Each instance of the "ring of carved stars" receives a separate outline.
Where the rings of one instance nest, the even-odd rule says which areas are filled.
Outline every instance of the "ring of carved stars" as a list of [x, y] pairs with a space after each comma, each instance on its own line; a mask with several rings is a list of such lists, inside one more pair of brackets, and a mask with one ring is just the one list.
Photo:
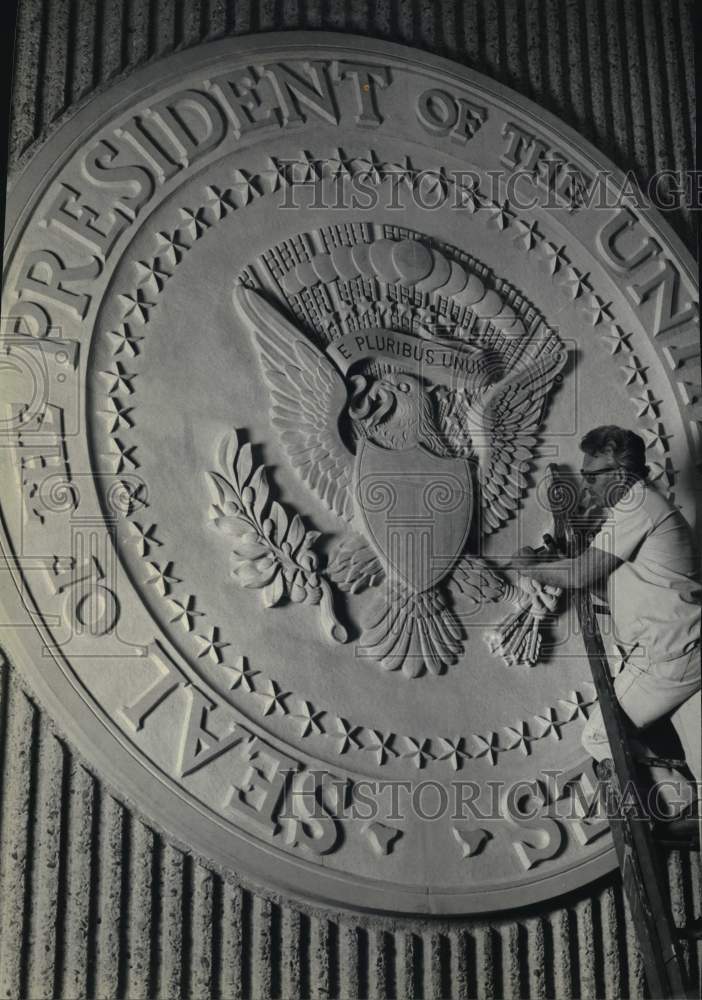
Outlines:
[[[417, 737], [367, 728], [280, 687], [277, 681], [252, 668], [241, 655], [232, 664], [218, 626], [203, 627], [201, 620], [207, 617], [193, 595], [173, 589], [183, 581], [175, 575], [173, 562], [154, 558], [161, 545], [155, 524], [148, 524], [148, 501], [141, 486], [122, 474], [138, 468], [137, 447], [124, 439], [135, 428], [132, 415], [137, 374], [132, 368], [142, 357], [150, 318], [168, 282], [188, 252], [218, 223], [260, 198], [278, 191], [287, 184], [328, 176], [347, 179], [361, 173], [373, 183], [414, 184], [420, 176], [424, 195], [454, 196], [457, 205], [484, 219], [488, 227], [501, 231], [525, 252], [537, 251], [538, 261], [581, 315], [596, 331], [619, 368], [639, 418], [650, 418], [652, 425], [643, 429], [648, 448], [660, 455], [660, 461], [651, 460], [651, 479], [663, 481], [671, 497], [677, 473], [667, 452], [670, 437], [660, 420], [661, 401], [648, 384], [647, 369], [630, 343], [635, 335], [617, 324], [611, 301], [604, 300], [593, 290], [590, 275], [574, 266], [565, 245], [545, 236], [541, 222], [520, 217], [508, 202], [491, 202], [472, 177], [468, 183], [441, 170], [419, 172], [406, 156], [403, 162], [383, 162], [371, 149], [363, 156], [349, 157], [339, 148], [331, 158], [314, 158], [305, 150], [297, 161], [282, 161], [270, 156], [266, 168], [256, 173], [233, 169], [230, 186], [207, 185], [203, 204], [192, 203], [179, 209], [176, 226], [158, 232], [154, 257], [135, 262], [136, 287], [116, 296], [123, 314], [119, 325], [105, 332], [111, 342], [113, 363], [99, 373], [106, 391], [100, 414], [110, 439], [109, 450], [100, 456], [109, 462], [121, 494], [119, 509], [124, 517], [122, 542], [132, 544], [149, 569], [143, 582], [151, 586], [166, 603], [168, 624], [179, 626], [193, 641], [195, 658], [209, 662], [223, 686], [242, 695], [254, 697], [262, 716], [287, 718], [299, 737], [327, 741], [338, 755], [365, 750], [378, 766], [403, 758], [419, 770], [430, 762], [443, 762], [453, 770], [460, 770], [467, 760], [481, 760], [493, 766], [506, 751], [530, 755], [533, 743], [542, 739], [560, 740], [563, 726], [585, 717], [596, 696], [590, 684], [586, 693], [577, 690], [530, 718], [481, 734]], [[417, 321], [431, 325], [434, 316], [426, 306]]]

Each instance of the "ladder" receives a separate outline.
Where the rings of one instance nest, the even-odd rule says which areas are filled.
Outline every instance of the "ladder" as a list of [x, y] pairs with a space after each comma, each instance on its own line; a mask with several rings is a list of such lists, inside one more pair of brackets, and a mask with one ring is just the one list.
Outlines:
[[[700, 937], [698, 923], [688, 928], [676, 928], [672, 915], [667, 875], [662, 856], [664, 847], [672, 847], [681, 850], [699, 850], [699, 828], [695, 819], [656, 824], [650, 817], [641, 814], [638, 795], [633, 803], [623, 790], [641, 787], [640, 767], [646, 765], [681, 767], [685, 762], [664, 758], [636, 757], [630, 744], [629, 723], [618, 704], [596, 613], [609, 613], [608, 609], [595, 609], [589, 592], [581, 589], [574, 594], [578, 619], [613, 758], [602, 761], [597, 767], [597, 773], [604, 786], [608, 817], [624, 887], [641, 951], [650, 993], [653, 998], [684, 998], [688, 996], [685, 968], [679, 951], [679, 939]], [[570, 522], [567, 498], [573, 489], [556, 464], [549, 466], [548, 500], [554, 524], [554, 539], [559, 549], [571, 553], [578, 541], [577, 531]]]

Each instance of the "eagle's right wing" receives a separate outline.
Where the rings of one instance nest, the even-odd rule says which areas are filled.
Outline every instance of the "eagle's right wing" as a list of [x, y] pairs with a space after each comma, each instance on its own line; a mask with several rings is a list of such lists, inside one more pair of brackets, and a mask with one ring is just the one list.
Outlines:
[[347, 400], [347, 390], [341, 375], [328, 359], [259, 293], [239, 284], [234, 290], [234, 302], [250, 326], [258, 351], [264, 377], [270, 390], [272, 422], [293, 465], [301, 477], [317, 494], [330, 510], [349, 521], [353, 518], [352, 458], [339, 433], [339, 419]]

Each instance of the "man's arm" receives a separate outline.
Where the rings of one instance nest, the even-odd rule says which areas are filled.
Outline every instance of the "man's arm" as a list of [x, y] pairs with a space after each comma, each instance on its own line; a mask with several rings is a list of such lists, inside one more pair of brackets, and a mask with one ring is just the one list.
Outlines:
[[522, 575], [543, 585], [548, 585], [571, 589], [591, 589], [603, 583], [624, 562], [619, 557], [596, 547], [591, 546], [578, 556], [573, 558], [561, 558], [546, 560], [535, 557], [518, 558], [514, 563]]

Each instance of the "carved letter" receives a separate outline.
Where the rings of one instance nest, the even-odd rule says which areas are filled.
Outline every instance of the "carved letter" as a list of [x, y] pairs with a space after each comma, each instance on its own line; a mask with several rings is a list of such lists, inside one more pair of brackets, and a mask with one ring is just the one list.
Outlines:
[[[509, 789], [503, 801], [503, 813], [506, 819], [521, 832], [519, 838], [513, 840], [513, 847], [524, 869], [528, 870], [543, 861], [553, 857], [560, 848], [563, 837], [562, 829], [554, 819], [541, 815], [541, 809], [546, 803], [537, 781], [517, 783]], [[535, 802], [538, 808], [526, 812], [523, 807], [528, 800]]]
[[64, 287], [66, 283], [86, 281], [93, 279], [99, 275], [101, 268], [99, 259], [94, 256], [91, 263], [76, 267], [66, 267], [56, 253], [46, 250], [39, 250], [29, 253], [25, 258], [16, 286], [19, 296], [28, 291], [34, 296], [49, 302], [58, 304], [72, 312], [81, 320], [86, 315], [91, 299], [87, 294], [72, 292]]
[[307, 120], [300, 110], [301, 104], [328, 123], [337, 125], [339, 120], [324, 63], [319, 61], [310, 61], [302, 64], [302, 68], [309, 76], [309, 82], [284, 64], [277, 64], [266, 69], [267, 76], [271, 79], [281, 104], [284, 126], [302, 124]]
[[157, 664], [161, 675], [135, 702], [128, 706], [123, 706], [117, 713], [135, 733], [143, 728], [144, 721], [172, 692], [185, 683], [179, 670], [157, 642], [148, 647], [149, 659]]
[[648, 300], [652, 292], [657, 290], [654, 330], [655, 336], [695, 319], [697, 315], [697, 306], [689, 300], [678, 310], [678, 296], [679, 272], [669, 259], [664, 259], [659, 262], [661, 266], [650, 278], [640, 284], [627, 286], [627, 290], [637, 306]]
[[220, 108], [210, 96], [195, 90], [188, 90], [167, 99], [154, 108], [182, 151], [181, 163], [185, 166], [189, 166], [207, 152], [216, 147], [225, 135], [226, 124]]
[[238, 726], [232, 718], [226, 720], [226, 730], [220, 737], [211, 731], [212, 721], [220, 721], [218, 716], [227, 715], [223, 710], [196, 688], [190, 687], [185, 690], [188, 706], [181, 748], [179, 769], [181, 777], [191, 774], [231, 748], [252, 737], [247, 731]]
[[609, 266], [618, 273], [624, 273], [632, 270], [648, 259], [651, 255], [660, 252], [660, 245], [650, 237], [646, 236], [643, 242], [635, 251], [628, 253], [622, 252], [621, 247], [617, 247], [617, 239], [624, 230], [632, 230], [637, 224], [637, 220], [627, 207], [618, 210], [599, 232], [596, 238], [598, 250]]
[[124, 151], [101, 139], [97, 144], [86, 153], [82, 165], [82, 173], [96, 188], [109, 190], [122, 189], [128, 192], [121, 195], [119, 202], [114, 205], [114, 210], [133, 220], [141, 209], [148, 201], [154, 192], [155, 186], [152, 176], [144, 167], [133, 164], [124, 164], [115, 163], [122, 155]]
[[58, 192], [50, 207], [47, 217], [48, 224], [74, 237], [106, 258], [109, 254], [116, 241], [129, 224], [129, 220], [122, 215], [116, 215], [114, 211], [108, 210], [103, 220], [96, 210], [81, 202], [81, 193], [65, 184], [61, 184]]
[[257, 737], [253, 737], [246, 746], [247, 756], [250, 765], [247, 779], [242, 787], [233, 786], [224, 806], [245, 816], [274, 836], [280, 831], [277, 816], [279, 807], [291, 774], [298, 770], [298, 764], [291, 758], [264, 745]]
[[390, 80], [389, 70], [385, 67], [380, 67], [369, 64], [350, 62], [341, 62], [337, 64], [338, 79], [345, 79], [350, 78], [354, 85], [354, 93], [358, 110], [358, 114], [355, 119], [357, 124], [362, 127], [376, 127], [382, 123], [383, 119], [378, 113], [376, 98], [376, 86], [380, 89], [384, 89], [388, 84]]
[[[234, 125], [236, 137], [275, 123], [272, 108], [263, 104], [255, 85], [253, 72], [251, 70], [235, 79], [223, 75], [210, 81], [209, 85], [219, 97]], [[260, 108], [263, 112], [259, 117], [255, 114]]]
[[[179, 155], [165, 146], [173, 147], [172, 140], [164, 131], [158, 120], [153, 115], [150, 111], [143, 117], [139, 115], [122, 127], [115, 130], [115, 134], [118, 138], [127, 140], [133, 147], [155, 171], [158, 180], [161, 184], [180, 170]], [[152, 128], [147, 129], [144, 118], [148, 116]], [[159, 136], [155, 135], [156, 130], [160, 132]]]

